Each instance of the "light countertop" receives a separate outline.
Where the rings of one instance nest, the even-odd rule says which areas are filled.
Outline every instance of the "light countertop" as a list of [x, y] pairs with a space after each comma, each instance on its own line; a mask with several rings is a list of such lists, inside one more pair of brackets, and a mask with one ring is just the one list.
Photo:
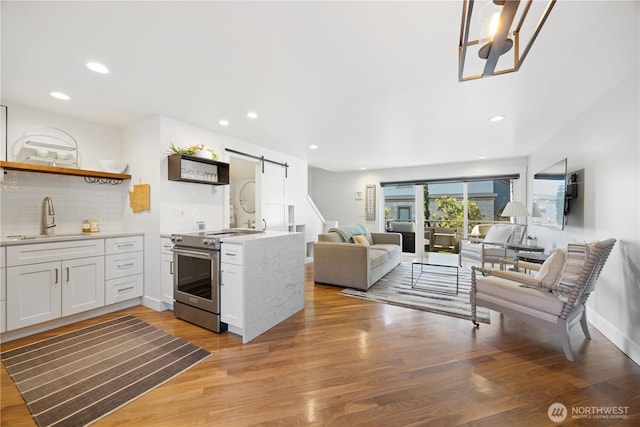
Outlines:
[[13, 236], [3, 236], [0, 240], [0, 246], [9, 246], [30, 244], [41, 243], [82, 240], [132, 236], [133, 235], [142, 235], [145, 233], [138, 231], [103, 231], [95, 233], [63, 233], [46, 236], [35, 235]]

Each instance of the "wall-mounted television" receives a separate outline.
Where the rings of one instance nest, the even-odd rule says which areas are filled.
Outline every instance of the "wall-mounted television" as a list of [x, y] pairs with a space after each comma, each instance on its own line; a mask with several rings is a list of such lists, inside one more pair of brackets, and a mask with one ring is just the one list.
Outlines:
[[533, 184], [533, 195], [532, 224], [558, 229], [564, 229], [565, 199], [565, 185], [567, 169], [567, 160], [566, 158], [535, 174]]

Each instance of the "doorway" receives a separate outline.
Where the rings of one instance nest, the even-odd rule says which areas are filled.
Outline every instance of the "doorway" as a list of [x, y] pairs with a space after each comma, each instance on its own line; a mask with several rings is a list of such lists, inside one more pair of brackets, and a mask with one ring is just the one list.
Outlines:
[[230, 156], [230, 198], [229, 223], [231, 228], [254, 228], [256, 221], [256, 208], [257, 204], [256, 191], [256, 161], [246, 160], [242, 158]]

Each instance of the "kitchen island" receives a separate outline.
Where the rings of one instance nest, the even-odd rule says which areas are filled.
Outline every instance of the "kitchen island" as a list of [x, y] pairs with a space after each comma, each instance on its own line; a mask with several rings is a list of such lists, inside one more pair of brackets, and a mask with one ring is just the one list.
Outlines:
[[248, 342], [304, 308], [305, 258], [305, 250], [304, 233], [265, 231], [266, 232], [223, 238], [221, 242], [221, 309], [222, 321], [226, 323], [229, 331], [242, 336], [244, 343]]

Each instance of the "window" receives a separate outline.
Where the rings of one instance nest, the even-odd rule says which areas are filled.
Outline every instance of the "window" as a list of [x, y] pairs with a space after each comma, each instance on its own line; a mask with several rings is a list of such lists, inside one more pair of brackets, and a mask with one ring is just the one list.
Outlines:
[[[414, 221], [418, 232], [416, 236], [416, 247], [424, 244], [424, 251], [437, 250], [438, 242], [431, 241], [437, 230], [439, 234], [452, 233], [456, 236], [467, 235], [475, 225], [499, 222], [508, 222], [509, 218], [501, 217], [501, 213], [508, 202], [512, 199], [514, 182], [519, 178], [519, 174], [467, 178], [465, 177], [429, 181], [423, 180], [392, 182], [381, 182], [384, 198], [386, 231], [391, 221]], [[457, 245], [455, 241], [444, 250], [457, 251]]]
[[398, 219], [403, 220], [407, 220], [411, 219], [411, 207], [409, 206], [399, 206], [398, 209]]

